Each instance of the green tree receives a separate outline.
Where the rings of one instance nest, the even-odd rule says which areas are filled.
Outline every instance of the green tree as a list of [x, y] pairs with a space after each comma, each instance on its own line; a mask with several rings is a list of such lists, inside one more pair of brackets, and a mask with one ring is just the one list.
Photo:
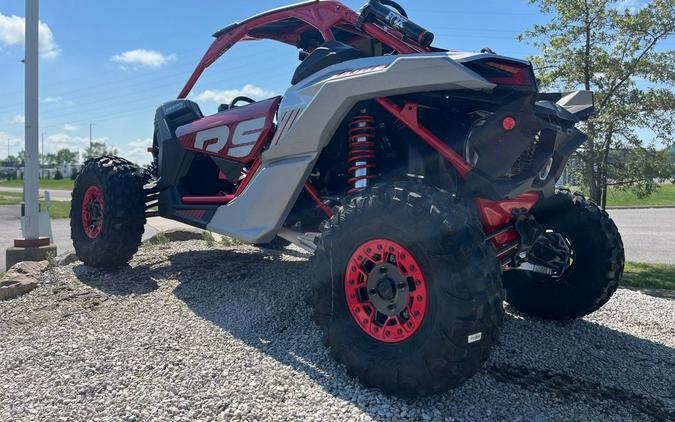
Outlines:
[[[596, 115], [586, 123], [585, 131], [590, 138], [576, 154], [575, 159], [592, 198], [604, 206], [606, 202], [607, 186], [614, 185], [632, 189], [639, 195], [648, 195], [658, 188], [657, 179], [672, 171], [670, 165], [656, 149], [654, 145], [658, 143], [669, 145], [673, 143], [675, 96], [673, 85], [675, 81], [675, 51], [663, 48], [663, 42], [673, 35], [675, 28], [675, 0], [653, 0], [637, 10], [621, 10], [620, 0], [529, 0], [544, 12], [553, 14], [553, 19], [546, 24], [538, 25], [518, 36], [537, 47], [542, 52], [532, 59], [543, 87], [565, 90], [583, 89], [595, 91]], [[610, 160], [612, 150], [632, 150], [621, 160]], [[654, 139], [644, 140], [645, 134], [652, 134]]]
[[90, 146], [87, 147], [84, 152], [84, 158], [87, 159], [99, 157], [105, 155], [117, 155], [118, 153], [117, 149], [108, 147], [105, 142], [101, 141], [93, 141]]
[[78, 159], [78, 153], [74, 151], [67, 149], [60, 149], [55, 155], [54, 161], [56, 166], [63, 166], [77, 163]]
[[4, 162], [6, 163], [8, 167], [19, 167], [23, 165], [23, 162], [21, 158], [10, 154]]

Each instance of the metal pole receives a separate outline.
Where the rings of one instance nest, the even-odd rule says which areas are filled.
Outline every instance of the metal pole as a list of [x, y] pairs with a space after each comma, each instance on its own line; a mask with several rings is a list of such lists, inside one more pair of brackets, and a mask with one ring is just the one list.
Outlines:
[[38, 89], [39, 67], [39, 40], [38, 36], [39, 14], [39, 0], [26, 0], [25, 37], [25, 114], [26, 118], [25, 129], [25, 158], [24, 181], [25, 209], [25, 228], [24, 237], [28, 240], [37, 240], [39, 236], [39, 221], [38, 158], [39, 152], [38, 148], [39, 134], [39, 93]]
[[40, 164], [40, 179], [44, 177], [44, 132], [42, 132], [41, 135], [41, 145]]

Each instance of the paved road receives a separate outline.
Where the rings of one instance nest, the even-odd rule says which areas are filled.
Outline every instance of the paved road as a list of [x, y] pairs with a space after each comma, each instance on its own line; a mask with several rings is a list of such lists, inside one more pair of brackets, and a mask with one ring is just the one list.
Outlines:
[[[50, 193], [51, 199], [57, 201], [71, 201], [71, 191], [67, 190], [61, 190], [47, 189]], [[5, 187], [0, 187], [0, 192], [7, 192], [22, 193], [24, 188]], [[45, 189], [40, 189], [40, 194], [42, 198], [44, 195]]]
[[649, 209], [611, 209], [607, 211], [618, 226], [624, 243], [627, 261], [675, 264], [675, 208], [651, 208]]
[[[608, 211], [618, 226], [624, 242], [627, 260], [631, 261], [675, 264], [675, 208], [661, 208], [659, 209], [613, 209]], [[13, 239], [20, 236], [19, 206], [0, 206], [0, 272], [5, 269], [5, 249], [12, 244]], [[52, 220], [52, 228], [59, 254], [72, 249], [68, 220]], [[178, 226], [187, 226], [160, 218], [152, 218], [146, 228], [145, 238], [155, 234], [159, 231], [165, 230]]]

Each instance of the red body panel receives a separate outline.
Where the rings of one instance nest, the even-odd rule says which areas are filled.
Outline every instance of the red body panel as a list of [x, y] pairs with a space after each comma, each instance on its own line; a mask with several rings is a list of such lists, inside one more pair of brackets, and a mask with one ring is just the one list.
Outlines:
[[[498, 230], [509, 224], [513, 216], [512, 209], [525, 209], [529, 211], [536, 203], [539, 199], [539, 194], [536, 192], [526, 192], [518, 197], [511, 199], [496, 201], [478, 198], [475, 201], [485, 233], [489, 234]], [[492, 241], [495, 246], [498, 250], [506, 245], [513, 242], [519, 237], [515, 230], [510, 230], [495, 237]]]
[[183, 126], [177, 127], [176, 134], [184, 148], [195, 151], [242, 163], [248, 163], [257, 158], [266, 141], [268, 141], [273, 127], [274, 117], [282, 97], [274, 98], [235, 108], [210, 116], [205, 117]]

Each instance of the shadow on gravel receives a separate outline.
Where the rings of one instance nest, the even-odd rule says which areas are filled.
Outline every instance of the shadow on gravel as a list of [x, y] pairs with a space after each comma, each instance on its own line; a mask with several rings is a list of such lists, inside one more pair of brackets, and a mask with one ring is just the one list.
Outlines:
[[74, 275], [83, 283], [93, 288], [112, 296], [126, 296], [134, 294], [137, 295], [150, 293], [158, 288], [157, 282], [152, 278], [152, 270], [148, 267], [143, 266], [131, 268], [128, 264], [116, 270], [105, 270], [88, 267], [81, 263], [73, 268]]
[[[307, 300], [309, 289], [309, 266], [301, 253], [288, 257], [294, 252], [249, 248], [182, 252], [159, 258], [153, 263], [124, 268], [116, 273], [93, 270], [83, 266], [74, 267], [78, 278], [90, 286], [113, 295], [144, 294], [158, 288], [155, 279], [173, 279], [180, 283], [173, 291], [195, 314], [283, 364], [309, 377], [331, 395], [354, 404], [377, 420], [392, 420], [382, 415], [380, 404], [406, 409], [409, 414], [457, 402], [466, 403], [467, 395], [475, 396], [476, 403], [466, 404], [467, 409], [480, 402], [482, 415], [499, 414], [505, 406], [523, 404], [505, 395], [509, 384], [538, 396], [542, 393], [551, 394], [570, 411], [577, 409], [577, 403], [599, 406], [609, 412], [614, 408], [624, 409], [636, 419], [675, 420], [675, 394], [672, 386], [675, 375], [675, 349], [632, 336], [585, 320], [562, 323], [549, 322], [507, 315], [499, 344], [483, 370], [461, 387], [443, 395], [413, 400], [404, 400], [385, 396], [376, 391], [365, 389], [347, 375], [344, 368], [334, 362], [320, 340], [321, 333], [311, 321], [311, 312]], [[362, 400], [365, 393], [370, 401]]]

